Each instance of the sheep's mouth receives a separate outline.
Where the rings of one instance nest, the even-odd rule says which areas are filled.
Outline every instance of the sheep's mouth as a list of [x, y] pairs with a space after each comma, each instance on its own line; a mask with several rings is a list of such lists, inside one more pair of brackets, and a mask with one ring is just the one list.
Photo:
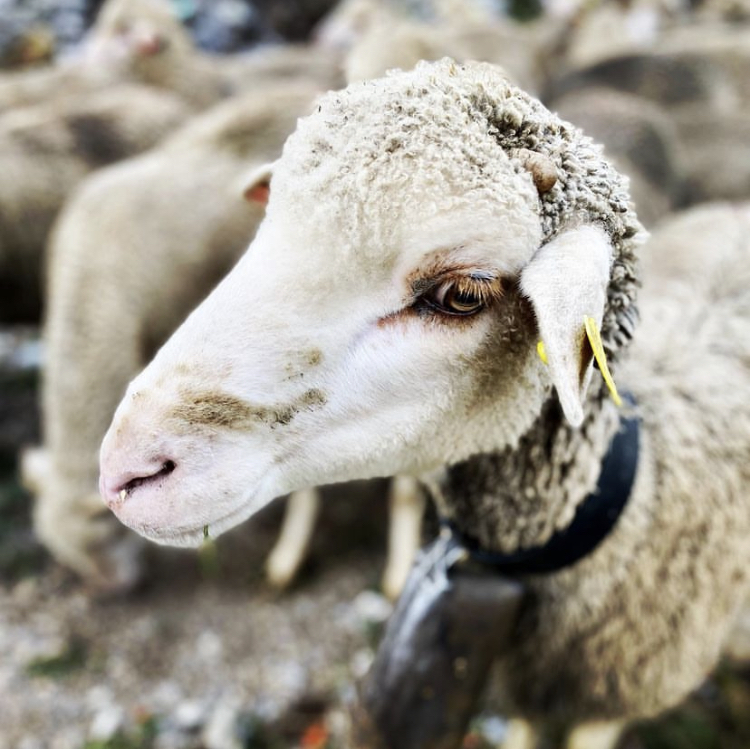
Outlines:
[[[205, 542], [207, 536], [213, 539], [247, 519], [279, 494], [268, 494], [261, 485], [254, 489], [250, 490], [235, 507], [216, 517], [201, 513], [200, 518], [183, 518], [181, 523], [179, 515], [157, 521], [146, 517], [139, 517], [140, 513], [128, 512], [128, 502], [115, 511], [119, 519], [127, 526], [152, 542], [163, 545], [198, 548]], [[136, 496], [136, 504], [142, 504]]]

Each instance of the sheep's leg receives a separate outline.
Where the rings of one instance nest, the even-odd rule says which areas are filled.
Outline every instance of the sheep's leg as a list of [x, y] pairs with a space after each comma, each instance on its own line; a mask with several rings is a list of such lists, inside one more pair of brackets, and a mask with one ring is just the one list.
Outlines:
[[293, 492], [288, 499], [280, 536], [270, 554], [266, 563], [266, 574], [269, 581], [274, 587], [284, 588], [290, 584], [296, 575], [306, 556], [319, 510], [320, 499], [318, 490], [313, 488]]
[[506, 736], [501, 745], [501, 749], [535, 749], [537, 745], [537, 735], [529, 722], [519, 718], [513, 718], [508, 721], [508, 728]]
[[614, 749], [625, 727], [625, 723], [621, 721], [597, 721], [578, 725], [569, 733], [566, 743], [566, 749]]
[[382, 588], [386, 596], [392, 600], [396, 599], [400, 594], [410, 570], [421, 541], [421, 529], [425, 503], [424, 495], [416, 479], [408, 476], [397, 476], [392, 480], [389, 498], [389, 528], [387, 562], [382, 582]]
[[26, 454], [22, 463], [23, 480], [36, 494], [33, 518], [36, 535], [60, 562], [77, 572], [94, 588], [107, 593], [123, 592], [137, 584], [141, 575], [143, 541], [125, 529], [109, 512], [98, 495], [98, 447], [130, 377], [142, 366], [138, 325], [131, 315], [123, 314], [123, 305], [113, 290], [103, 303], [95, 290], [100, 287], [91, 263], [79, 263], [77, 256], [70, 257], [66, 250], [85, 251], [85, 244], [76, 241], [56, 253], [69, 262], [50, 271], [52, 288], [48, 303], [48, 318], [45, 332], [46, 362], [43, 390], [44, 450]]

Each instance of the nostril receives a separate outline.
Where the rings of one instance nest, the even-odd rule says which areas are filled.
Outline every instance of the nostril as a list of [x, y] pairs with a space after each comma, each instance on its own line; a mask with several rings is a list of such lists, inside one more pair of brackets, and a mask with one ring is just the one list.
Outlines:
[[119, 494], [122, 495], [122, 492], [130, 493], [131, 491], [145, 483], [149, 483], [164, 477], [168, 475], [174, 471], [176, 467], [175, 463], [170, 460], [164, 462], [159, 470], [152, 474], [144, 476], [136, 477], [130, 480], [120, 488]]
[[167, 460], [162, 463], [160, 468], [153, 473], [134, 477], [122, 482], [110, 493], [110, 497], [118, 502], [124, 501], [137, 488], [145, 484], [151, 484], [164, 478], [176, 470], [176, 463], [171, 460]]

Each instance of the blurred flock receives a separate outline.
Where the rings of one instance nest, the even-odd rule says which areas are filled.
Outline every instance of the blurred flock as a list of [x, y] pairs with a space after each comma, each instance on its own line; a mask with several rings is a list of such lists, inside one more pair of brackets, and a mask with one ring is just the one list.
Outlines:
[[[279, 571], [265, 562], [276, 541], [283, 510], [281, 502], [197, 554], [145, 547], [107, 515], [97, 495], [97, 449], [125, 385], [244, 251], [263, 215], [264, 192], [256, 171], [279, 154], [285, 139], [321, 92], [443, 56], [498, 62], [520, 84], [604, 145], [605, 152], [630, 179], [632, 196], [642, 220], [650, 230], [692, 206], [711, 201], [750, 201], [750, 3], [745, 0], [381, 0], [58, 0], [0, 0], [0, 614], [0, 749], [208, 749], [263, 748], [344, 749], [347, 704], [369, 663], [391, 605], [380, 589], [387, 534], [386, 481], [327, 488], [309, 550]], [[747, 749], [750, 745], [750, 665], [735, 652], [680, 709], [627, 733], [621, 749]], [[506, 727], [501, 716], [482, 712], [465, 742], [466, 749], [498, 746]], [[425, 535], [435, 529], [428, 514]]]

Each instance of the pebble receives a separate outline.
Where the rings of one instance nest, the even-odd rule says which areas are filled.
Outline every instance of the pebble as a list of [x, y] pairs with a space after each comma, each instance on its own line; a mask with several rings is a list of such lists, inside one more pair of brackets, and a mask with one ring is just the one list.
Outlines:
[[354, 653], [350, 661], [350, 669], [353, 676], [357, 679], [361, 679], [366, 675], [370, 668], [374, 659], [374, 654], [372, 650], [368, 648], [363, 648]]
[[359, 593], [354, 599], [352, 604], [355, 611], [360, 620], [364, 623], [374, 623], [379, 624], [385, 622], [390, 616], [393, 610], [392, 604], [382, 595], [373, 591], [366, 590]]
[[99, 684], [94, 686], [88, 690], [85, 696], [85, 703], [88, 709], [95, 711], [103, 710], [113, 704], [114, 700], [112, 690], [106, 685]]
[[196, 654], [200, 659], [208, 661], [213, 661], [220, 658], [223, 651], [223, 647], [221, 639], [217, 633], [211, 630], [206, 630], [200, 634], [195, 643]]
[[208, 711], [208, 706], [205, 702], [198, 700], [186, 700], [178, 705], [173, 714], [175, 724], [180, 730], [192, 731], [197, 729], [205, 722]]
[[158, 683], [147, 700], [146, 703], [157, 713], [169, 713], [173, 711], [183, 696], [182, 690], [176, 682], [169, 680], [165, 680]]
[[499, 716], [493, 715], [479, 717], [477, 724], [477, 730], [493, 745], [502, 745], [506, 738], [508, 733], [508, 722]]
[[237, 727], [240, 710], [240, 703], [235, 699], [229, 698], [219, 702], [211, 714], [201, 734], [201, 739], [207, 749], [242, 749], [242, 743], [238, 735]]
[[94, 741], [106, 742], [112, 739], [124, 724], [125, 714], [124, 710], [119, 705], [111, 705], [98, 711], [94, 717], [89, 732], [89, 738]]
[[18, 745], [18, 749], [45, 749], [44, 743], [39, 739], [35, 737], [28, 736], [21, 739]]

